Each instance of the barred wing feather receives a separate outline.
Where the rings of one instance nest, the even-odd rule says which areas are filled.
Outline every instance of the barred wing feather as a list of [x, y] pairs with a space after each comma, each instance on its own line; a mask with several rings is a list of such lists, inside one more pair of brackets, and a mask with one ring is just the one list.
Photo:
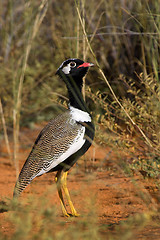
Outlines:
[[64, 114], [60, 115], [55, 119], [51, 120], [41, 132], [36, 140], [32, 150], [23, 167], [21, 171], [15, 187], [14, 195], [19, 195], [32, 180], [37, 176], [39, 176], [49, 171], [54, 168], [80, 149], [85, 142], [84, 133], [85, 135], [85, 127], [78, 123], [73, 119], [71, 117], [70, 111], [66, 111]]

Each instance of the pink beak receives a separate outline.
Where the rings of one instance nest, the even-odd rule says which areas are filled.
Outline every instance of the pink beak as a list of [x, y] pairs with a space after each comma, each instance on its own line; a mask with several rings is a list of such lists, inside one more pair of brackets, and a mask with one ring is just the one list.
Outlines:
[[95, 64], [91, 63], [84, 62], [84, 63], [77, 67], [77, 68], [84, 67], [88, 67], [95, 66], [93, 65]]

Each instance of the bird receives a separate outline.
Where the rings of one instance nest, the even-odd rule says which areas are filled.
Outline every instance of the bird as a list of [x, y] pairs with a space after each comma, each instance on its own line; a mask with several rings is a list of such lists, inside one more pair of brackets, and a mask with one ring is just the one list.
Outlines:
[[[18, 178], [16, 182], [13, 194], [13, 198], [18, 198], [21, 193], [31, 182], [34, 178], [49, 172], [56, 172], [55, 180], [62, 209], [63, 215], [67, 217], [72, 216], [79, 216], [72, 202], [67, 186], [67, 175], [69, 170], [76, 162], [90, 147], [93, 141], [95, 133], [95, 129], [91, 114], [90, 113], [82, 95], [83, 79], [87, 73], [90, 67], [94, 65], [93, 63], [85, 62], [82, 60], [75, 58], [71, 58], [64, 61], [60, 66], [56, 72], [60, 79], [62, 79], [67, 88], [69, 98], [68, 109], [49, 122], [42, 130], [39, 134], [28, 157], [25, 162], [21, 170]], [[68, 213], [63, 196], [65, 196], [70, 208], [71, 213]]]

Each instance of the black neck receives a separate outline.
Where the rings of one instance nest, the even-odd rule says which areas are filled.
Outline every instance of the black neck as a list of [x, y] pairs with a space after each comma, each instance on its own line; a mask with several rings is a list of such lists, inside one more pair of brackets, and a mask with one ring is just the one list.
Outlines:
[[83, 111], [85, 111], [89, 112], [89, 111], [85, 102], [83, 98], [82, 92], [82, 88], [83, 82], [82, 78], [75, 77], [77, 78], [75, 79], [68, 79], [68, 81], [66, 81], [67, 89], [68, 89], [69, 99], [70, 105]]

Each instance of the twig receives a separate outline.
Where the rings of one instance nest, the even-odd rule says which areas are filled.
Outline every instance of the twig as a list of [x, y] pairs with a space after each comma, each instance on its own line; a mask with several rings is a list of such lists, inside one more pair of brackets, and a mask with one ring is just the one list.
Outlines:
[[3, 105], [2, 107], [1, 97], [0, 100], [0, 111], [2, 123], [4, 134], [4, 136], [6, 144], [7, 150], [9, 156], [10, 162], [12, 158], [11, 156], [11, 152], [9, 143], [9, 139], [8, 138], [6, 124], [5, 119], [3, 111]]
[[[152, 37], [156, 38], [155, 37], [159, 38], [160, 33], [148, 32], [141, 32], [143, 33], [134, 32], [130, 30], [126, 30], [126, 32], [103, 32], [95, 33], [95, 32], [91, 34], [89, 34], [85, 35], [89, 38], [93, 38], [95, 36], [114, 36], [116, 35], [123, 36], [125, 35], [130, 36], [128, 35], [133, 36], [147, 36]], [[75, 40], [74, 39], [82, 40], [83, 38], [83, 36], [79, 36], [79, 38], [78, 38], [75, 36], [68, 36], [70, 37], [65, 36], [61, 38], [66, 39], [68, 39], [73, 40], [71, 39]]]
[[75, 0], [75, 3], [77, 12], [82, 28], [84, 35], [86, 39], [86, 41], [90, 50], [90, 51], [94, 58], [97, 66], [99, 70], [99, 71], [107, 85], [116, 101], [122, 109], [133, 125], [134, 126], [136, 126], [139, 131], [148, 144], [149, 146], [154, 148], [152, 144], [140, 127], [138, 126], [130, 116], [129, 114], [120, 102], [116, 96], [116, 95], [113, 90], [107, 79], [105, 75], [100, 67], [100, 66], [94, 53], [90, 43], [87, 36], [83, 23], [79, 10], [78, 6], [77, 5]]
[[33, 41], [44, 18], [48, 7], [48, 0], [42, 0], [42, 1], [39, 7], [37, 16], [36, 16], [33, 27], [31, 35], [29, 38], [26, 48], [25, 54], [24, 57], [22, 69], [19, 81], [18, 88], [18, 93], [17, 95], [15, 108], [13, 112], [13, 117], [14, 133], [14, 160], [16, 167], [17, 173], [18, 171], [18, 165], [16, 161], [17, 157], [18, 147], [19, 129], [20, 114], [21, 104], [21, 98], [23, 86], [24, 77], [26, 69], [29, 56], [32, 44]]
[[[82, 6], [82, 21], [83, 27], [85, 30], [85, 0], [81, 0]], [[86, 59], [86, 39], [84, 35], [83, 36], [83, 41], [82, 39], [83, 43], [83, 58], [85, 62]], [[86, 88], [85, 83], [85, 76], [83, 79], [83, 85], [82, 92], [84, 100], [85, 100], [85, 86]]]

